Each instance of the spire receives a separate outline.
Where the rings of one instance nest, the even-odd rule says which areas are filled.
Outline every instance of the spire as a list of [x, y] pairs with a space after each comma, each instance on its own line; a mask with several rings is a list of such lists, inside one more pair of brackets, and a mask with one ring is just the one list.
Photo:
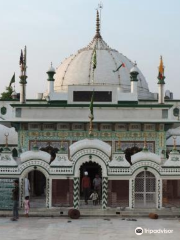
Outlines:
[[11, 152], [11, 151], [8, 146], [8, 141], [9, 133], [6, 133], [4, 134], [5, 138], [5, 147], [3, 148], [3, 152]]
[[158, 84], [165, 84], [164, 79], [165, 79], [164, 72], [164, 68], [162, 56], [160, 58], [160, 63], [158, 69], [159, 69], [158, 78], [159, 82], [158, 80]]
[[100, 21], [99, 16], [99, 12], [97, 9], [96, 22], [96, 33], [95, 38], [101, 38], [100, 31]]
[[22, 51], [24, 50], [21, 50], [20, 59], [19, 63], [21, 72], [19, 77], [20, 79], [20, 84], [21, 88], [20, 93], [20, 103], [24, 104], [25, 102], [26, 104], [26, 88], [27, 80], [26, 82], [27, 76], [27, 71], [26, 73], [27, 67], [26, 63], [27, 59], [27, 49], [25, 45], [24, 52]]
[[177, 150], [176, 147], [176, 136], [173, 136], [173, 143], [174, 141], [173, 146], [173, 150]]

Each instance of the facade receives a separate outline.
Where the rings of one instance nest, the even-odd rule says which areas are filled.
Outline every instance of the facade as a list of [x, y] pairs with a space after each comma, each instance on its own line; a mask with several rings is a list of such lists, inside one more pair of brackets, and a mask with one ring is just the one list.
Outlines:
[[[143, 208], [155, 208], [160, 209], [164, 207], [179, 206], [180, 188], [180, 155], [176, 148], [175, 137], [171, 153], [166, 157], [166, 137], [172, 137], [171, 130], [179, 126], [179, 116], [180, 100], [164, 99], [164, 67], [161, 57], [158, 79], [158, 94], [150, 92], [145, 78], [137, 66], [124, 56], [107, 45], [100, 34], [99, 15], [97, 11], [96, 33], [90, 44], [65, 60], [58, 68], [56, 72], [52, 65], [47, 72], [48, 76], [48, 91], [43, 94], [38, 94], [38, 98], [33, 100], [26, 100], [26, 87], [27, 83], [26, 68], [26, 48], [24, 54], [24, 59], [20, 65], [21, 69], [20, 83], [21, 87], [20, 100], [14, 95], [11, 101], [0, 101], [1, 115], [1, 124], [10, 127], [14, 127], [18, 135], [17, 156], [12, 157], [12, 151], [7, 140], [0, 157], [0, 178], [1, 190], [0, 209], [6, 209], [11, 207], [10, 190], [13, 179], [19, 179], [20, 187], [20, 205], [22, 206], [25, 193], [25, 177], [29, 179], [31, 190], [30, 201], [36, 206], [49, 208], [62, 206], [66, 207], [83, 208], [84, 204], [81, 183], [84, 172], [88, 172], [91, 182], [91, 190], [93, 190], [93, 179], [97, 173], [102, 179], [101, 203], [99, 207], [105, 209], [109, 207]], [[89, 116], [89, 107], [91, 101], [91, 113]], [[92, 102], [92, 93], [94, 97]]]

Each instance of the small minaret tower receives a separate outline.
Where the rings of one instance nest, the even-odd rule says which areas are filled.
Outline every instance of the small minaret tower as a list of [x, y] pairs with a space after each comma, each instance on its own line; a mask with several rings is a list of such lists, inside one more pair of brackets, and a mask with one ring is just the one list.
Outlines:
[[165, 85], [164, 78], [165, 80], [164, 71], [164, 67], [162, 57], [161, 55], [160, 59], [159, 72], [158, 77], [157, 77], [159, 81], [158, 82], [159, 93], [158, 96], [158, 103], [160, 104], [164, 104], [164, 83]]
[[56, 73], [54, 68], [53, 67], [51, 62], [51, 65], [48, 71], [47, 70], [48, 80], [47, 78], [48, 84], [48, 95], [49, 95], [54, 92], [54, 80], [55, 82], [54, 78], [53, 78], [55, 73]]
[[19, 63], [21, 72], [20, 73], [20, 78], [19, 76], [20, 80], [20, 103], [22, 104], [26, 103], [26, 88], [27, 80], [26, 82], [27, 77], [26, 72], [27, 67], [26, 64], [27, 50], [25, 45], [24, 52], [24, 54], [22, 50], [21, 51], [20, 59]]
[[136, 62], [135, 62], [133, 67], [130, 71], [131, 86], [131, 93], [133, 93], [137, 94], [138, 92], [137, 83], [138, 85], [138, 79], [137, 77], [139, 73], [138, 70]]

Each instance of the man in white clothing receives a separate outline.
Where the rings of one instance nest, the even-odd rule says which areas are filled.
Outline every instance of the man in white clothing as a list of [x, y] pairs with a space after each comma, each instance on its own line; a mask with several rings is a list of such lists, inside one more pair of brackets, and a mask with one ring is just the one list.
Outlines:
[[25, 197], [29, 196], [28, 197], [30, 196], [30, 185], [29, 180], [26, 176], [25, 179]]

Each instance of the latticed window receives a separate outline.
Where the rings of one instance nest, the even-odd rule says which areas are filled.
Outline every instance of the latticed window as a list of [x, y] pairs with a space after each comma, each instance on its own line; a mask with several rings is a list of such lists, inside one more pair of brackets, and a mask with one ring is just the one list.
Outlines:
[[156, 180], [155, 175], [148, 171], [142, 171], [144, 172], [140, 172], [136, 177], [135, 182], [135, 207], [141, 207], [139, 208], [146, 207], [155, 207], [156, 205]]

